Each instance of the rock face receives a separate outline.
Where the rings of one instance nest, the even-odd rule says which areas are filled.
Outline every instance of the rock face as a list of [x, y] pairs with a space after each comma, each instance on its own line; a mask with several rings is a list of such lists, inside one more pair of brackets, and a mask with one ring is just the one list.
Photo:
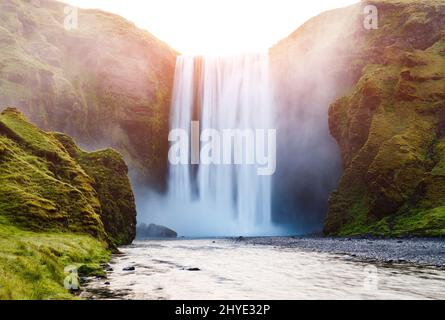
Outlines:
[[150, 34], [137, 28], [131, 23], [120, 17], [96, 10], [78, 10], [78, 27], [67, 31], [64, 26], [66, 15], [64, 11], [66, 5], [57, 1], [39, 0], [3, 0], [0, 5], [0, 105], [15, 105], [34, 123], [45, 130], [64, 132], [75, 138], [81, 146], [90, 148], [113, 147], [123, 155], [134, 174], [136, 182], [147, 183], [162, 187], [167, 164], [169, 106], [176, 54], [173, 50]]
[[177, 235], [178, 236], [176, 232], [166, 227], [154, 224], [151, 224], [147, 226], [146, 224], [142, 224], [137, 226], [137, 238], [139, 239], [156, 238], [177, 238]]
[[[325, 39], [325, 60], [331, 63], [324, 64], [326, 77], [336, 77], [338, 99], [332, 103], [329, 112], [329, 127], [340, 148], [343, 165], [343, 173], [337, 189], [330, 197], [327, 218], [324, 230], [326, 234], [346, 235], [365, 234], [436, 236], [445, 236], [445, 161], [445, 2], [432, 0], [418, 1], [406, 1], [380, 0], [376, 1], [366, 1], [354, 6], [329, 12], [315, 18], [277, 46], [282, 53], [286, 47], [290, 56], [311, 51], [315, 45], [312, 38]], [[374, 4], [378, 10], [378, 30], [364, 29], [364, 5]], [[349, 26], [339, 34], [337, 26], [339, 22], [348, 21]]]
[[350, 63], [360, 66], [361, 71], [359, 80], [349, 93], [332, 104], [330, 111], [330, 129], [340, 146], [345, 170], [337, 191], [332, 194], [325, 233], [354, 234], [369, 233], [391, 235], [445, 236], [445, 164], [444, 160], [445, 116], [445, 3], [438, 1], [424, 1], [403, 3], [390, 1], [373, 2], [379, 9], [380, 29], [363, 35], [354, 42], [359, 51]]
[[65, 135], [54, 133], [47, 133], [30, 124], [17, 109], [8, 108], [0, 114], [0, 216], [23, 228], [35, 231], [54, 230], [62, 230], [89, 234], [114, 246], [131, 243], [135, 236], [136, 214], [134, 199], [127, 173], [127, 168], [120, 155], [115, 150], [106, 150], [90, 153], [84, 152], [76, 146], [72, 139]]
[[112, 149], [106, 149], [93, 152], [86, 152], [77, 147], [72, 138], [64, 134], [57, 133], [52, 134], [60, 141], [72, 158], [76, 160], [84, 170], [93, 180], [92, 186], [96, 190], [101, 206], [100, 216], [106, 232], [116, 244], [128, 244], [132, 242], [135, 237], [136, 215], [135, 201], [128, 177], [128, 168], [121, 155], [116, 151]]

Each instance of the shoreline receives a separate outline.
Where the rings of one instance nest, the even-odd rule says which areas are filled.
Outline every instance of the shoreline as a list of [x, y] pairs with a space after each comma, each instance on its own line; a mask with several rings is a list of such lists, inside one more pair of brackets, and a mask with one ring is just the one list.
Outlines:
[[347, 237], [343, 238], [331, 237], [327, 238], [319, 237], [266, 237], [236, 238], [232, 240], [251, 245], [265, 245], [288, 249], [298, 249], [307, 252], [327, 253], [347, 256], [354, 260], [390, 264], [407, 264], [425, 267], [433, 267], [445, 269], [445, 239], [441, 238], [360, 238]]
[[274, 236], [206, 237], [153, 238], [135, 239], [132, 244], [136, 242], [151, 241], [179, 241], [194, 240], [231, 241], [242, 244], [272, 246], [285, 249], [297, 249], [307, 252], [327, 253], [346, 256], [357, 261], [382, 263], [391, 264], [409, 264], [422, 267], [434, 267], [445, 269], [445, 238], [401, 237], [371, 237], [367, 236], [335, 237], [325, 237], [317, 235], [310, 235], [306, 236]]

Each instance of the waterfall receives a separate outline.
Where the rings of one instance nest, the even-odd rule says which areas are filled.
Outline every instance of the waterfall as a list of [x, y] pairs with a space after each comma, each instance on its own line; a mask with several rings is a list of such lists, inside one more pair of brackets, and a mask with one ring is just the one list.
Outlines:
[[[204, 129], [213, 129], [219, 132], [228, 129], [261, 129], [265, 130], [273, 129], [275, 116], [273, 111], [271, 87], [269, 83], [269, 59], [267, 54], [252, 54], [232, 57], [204, 57], [180, 56], [177, 60], [171, 114], [171, 129], [183, 129], [190, 133], [191, 121], [199, 121], [201, 133]], [[271, 214], [272, 177], [257, 175], [258, 165], [246, 164], [229, 165], [225, 164], [174, 165], [170, 164], [168, 186], [168, 203], [176, 203], [169, 213], [169, 224], [178, 229], [180, 233], [188, 235], [212, 235], [216, 236], [243, 235], [265, 235], [280, 234], [279, 230], [273, 226]]]

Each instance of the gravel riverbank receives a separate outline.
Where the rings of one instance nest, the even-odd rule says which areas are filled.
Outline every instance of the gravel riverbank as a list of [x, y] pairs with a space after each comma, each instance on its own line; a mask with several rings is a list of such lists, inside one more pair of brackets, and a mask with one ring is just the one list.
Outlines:
[[241, 241], [247, 244], [258, 245], [269, 245], [277, 247], [302, 249], [304, 251], [347, 255], [354, 259], [375, 261], [386, 263], [410, 263], [422, 266], [432, 266], [445, 268], [445, 239], [368, 239], [346, 238], [298, 237], [273, 237], [269, 238], [238, 238], [233, 241]]

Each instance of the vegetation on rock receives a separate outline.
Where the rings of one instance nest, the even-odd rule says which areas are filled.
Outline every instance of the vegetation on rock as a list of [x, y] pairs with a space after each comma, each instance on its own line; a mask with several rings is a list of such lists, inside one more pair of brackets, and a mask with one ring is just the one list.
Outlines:
[[99, 214], [101, 207], [96, 192], [92, 186], [93, 181], [84, 171], [70, 156], [56, 139], [26, 121], [21, 113], [15, 109], [9, 108], [0, 114], [0, 143], [2, 151], [0, 162], [0, 214], [7, 218], [15, 224], [31, 230], [39, 231], [52, 229], [57, 230], [69, 230], [75, 232], [86, 232], [97, 238], [105, 240], [106, 236]]
[[113, 147], [123, 154], [131, 169], [135, 171], [136, 182], [162, 186], [167, 164], [169, 108], [176, 54], [173, 50], [147, 32], [139, 29], [121, 17], [97, 10], [78, 10], [78, 27], [71, 30], [64, 29], [65, 14], [64, 9], [66, 5], [57, 1], [45, 0], [40, 1], [7, 0], [0, 2], [0, 105], [15, 105], [34, 123], [46, 130], [64, 132], [74, 137], [82, 145], [90, 148]]
[[67, 264], [84, 265], [83, 270], [100, 270], [99, 264], [106, 262], [110, 251], [118, 245], [131, 243], [135, 236], [136, 216], [134, 198], [127, 174], [128, 169], [121, 156], [115, 150], [105, 150], [89, 153], [78, 148], [71, 138], [63, 134], [45, 132], [28, 122], [16, 108], [7, 108], [0, 115], [0, 298], [13, 299], [29, 298], [33, 299], [70, 297], [63, 285], [63, 269]]
[[17, 225], [33, 230], [67, 230], [75, 232], [84, 232], [115, 245], [131, 243], [135, 236], [136, 212], [132, 190], [127, 174], [127, 167], [119, 154], [113, 150], [106, 150], [90, 153], [84, 152], [76, 146], [72, 139], [65, 135], [56, 133], [46, 133], [29, 123], [17, 109], [8, 108], [0, 114], [0, 145], [2, 151], [0, 161], [0, 215], [4, 216]]
[[343, 235], [356, 234], [439, 236], [445, 236], [445, 181], [443, 140], [445, 132], [445, 5], [442, 1], [373, 1], [379, 9], [381, 29], [363, 33], [356, 43], [361, 58], [355, 59], [356, 64], [363, 66], [360, 78], [349, 94], [335, 102], [330, 108], [330, 127], [341, 148], [345, 170], [338, 189], [331, 197], [328, 218], [325, 228], [326, 233], [335, 233]]
[[100, 216], [106, 232], [115, 244], [128, 244], [132, 242], [135, 237], [136, 215], [135, 201], [128, 177], [128, 169], [126, 164], [119, 153], [112, 149], [107, 149], [94, 152], [86, 152], [77, 147], [72, 138], [64, 134], [58, 133], [52, 133], [63, 145], [72, 158], [76, 160], [82, 168], [93, 180], [92, 185], [98, 196], [101, 207]]
[[[440, 0], [405, 1], [395, 0], [364, 1], [351, 7], [330, 11], [311, 20], [287, 39], [278, 44], [272, 53], [276, 59], [286, 55], [299, 57], [318, 48], [324, 56], [324, 79], [331, 77], [336, 84], [335, 91], [342, 96], [331, 105], [329, 112], [330, 131], [337, 141], [340, 148], [344, 170], [337, 189], [331, 194], [324, 232], [330, 235], [358, 235], [369, 234], [391, 236], [445, 236], [445, 148], [445, 2]], [[374, 4], [378, 10], [378, 29], [367, 30], [363, 25], [365, 5]]]

